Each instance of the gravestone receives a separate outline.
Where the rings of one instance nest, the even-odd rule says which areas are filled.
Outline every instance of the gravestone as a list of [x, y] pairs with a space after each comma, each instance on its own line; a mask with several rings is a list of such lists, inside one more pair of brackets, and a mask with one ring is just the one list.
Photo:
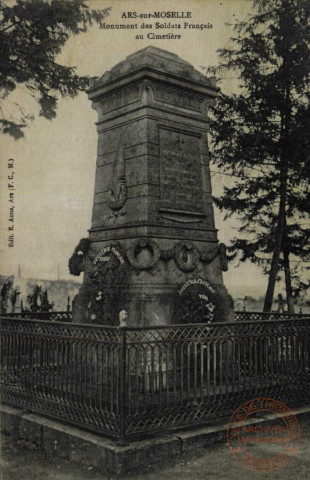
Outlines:
[[128, 325], [170, 324], [202, 321], [228, 321], [231, 317], [231, 301], [223, 284], [222, 271], [227, 269], [225, 246], [218, 243], [212, 203], [208, 143], [208, 111], [218, 93], [214, 80], [206, 77], [176, 55], [154, 47], [148, 47], [131, 55], [100, 77], [92, 80], [88, 93], [93, 107], [98, 112], [98, 144], [92, 222], [88, 238], [80, 243], [70, 261], [76, 266], [71, 270], [74, 275], [84, 271], [83, 284], [73, 306], [73, 321], [118, 324], [118, 313], [122, 310], [128, 311]]

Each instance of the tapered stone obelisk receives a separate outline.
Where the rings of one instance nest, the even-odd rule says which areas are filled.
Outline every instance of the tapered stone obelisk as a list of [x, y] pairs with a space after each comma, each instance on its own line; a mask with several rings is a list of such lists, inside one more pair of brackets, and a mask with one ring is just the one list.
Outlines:
[[223, 284], [222, 271], [227, 268], [225, 246], [218, 243], [212, 203], [208, 143], [208, 109], [219, 92], [213, 81], [194, 69], [190, 64], [172, 53], [153, 47], [148, 47], [131, 55], [91, 83], [88, 94], [93, 106], [98, 113], [98, 143], [93, 211], [89, 239], [76, 248], [74, 274], [84, 270], [84, 280], [79, 294], [74, 301], [73, 321], [118, 325], [120, 311], [125, 310], [128, 314], [128, 325], [172, 324], [189, 322], [228, 321], [231, 313], [230, 299]]

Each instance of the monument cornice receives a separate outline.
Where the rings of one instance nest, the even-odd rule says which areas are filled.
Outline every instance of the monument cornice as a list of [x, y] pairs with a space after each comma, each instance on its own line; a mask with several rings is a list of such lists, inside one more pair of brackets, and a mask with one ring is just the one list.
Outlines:
[[190, 79], [184, 78], [169, 72], [165, 73], [159, 71], [154, 68], [148, 67], [142, 67], [119, 78], [104, 82], [95, 85], [86, 90], [90, 100], [94, 102], [104, 96], [129, 86], [140, 83], [144, 80], [156, 80], [161, 81], [174, 87], [179, 87], [189, 91], [199, 93], [204, 96], [215, 98], [220, 90], [218, 87], [198, 81], [193, 81]]
[[[179, 128], [180, 131], [189, 131], [194, 128], [198, 129], [203, 133], [209, 131], [209, 126], [206, 122], [202, 112], [198, 112], [194, 110], [186, 109], [176, 105], [166, 104], [159, 102], [152, 105], [145, 105], [139, 104], [132, 105], [130, 109], [128, 107], [121, 107], [117, 113], [115, 113], [116, 109], [101, 115], [97, 122], [95, 122], [98, 128], [98, 133], [112, 128], [113, 122], [120, 124], [118, 119], [122, 119], [122, 125], [126, 125], [132, 121], [133, 115], [135, 115], [134, 120], [146, 118], [162, 122], [162, 118], [169, 116], [178, 116], [178, 123], [183, 122], [184, 128]], [[187, 120], [191, 119], [191, 125], [188, 126]], [[173, 120], [169, 118], [169, 122], [173, 122]]]
[[197, 90], [185, 88], [183, 86], [172, 84], [166, 81], [155, 79], [144, 79], [140, 82], [136, 82], [122, 86], [122, 88], [110, 90], [97, 96], [92, 105], [94, 109], [98, 112], [99, 122], [107, 116], [115, 115], [116, 110], [122, 112], [125, 108], [125, 113], [144, 107], [153, 108], [163, 108], [166, 110], [172, 109], [172, 113], [176, 113], [175, 108], [181, 113], [190, 111], [199, 116], [208, 110], [208, 108], [214, 104], [214, 97]]
[[[105, 227], [100, 226], [91, 228], [87, 231], [91, 234], [92, 238], [96, 237], [98, 239], [105, 240], [114, 238], [121, 239], [121, 238], [125, 239], [136, 238], [141, 236], [159, 238], [167, 238], [182, 239], [185, 231], [186, 233], [186, 238], [195, 241], [210, 241], [210, 237], [217, 234], [218, 229], [204, 225], [191, 224], [191, 228], [189, 230], [187, 225], [178, 223], [176, 224], [170, 223], [165, 225], [161, 222], [131, 222], [130, 224], [119, 226], [118, 225]], [[213, 241], [217, 241], [215, 237]]]
[[[160, 105], [156, 104], [151, 106], [139, 105], [126, 112], [119, 111], [117, 115], [108, 113], [102, 116], [96, 123], [99, 133], [109, 132], [114, 125], [121, 126], [126, 126], [133, 120], [143, 120], [147, 119], [157, 121], [164, 126], [170, 125], [176, 122], [172, 118], [176, 113], [176, 106], [174, 109], [168, 104], [165, 109]], [[177, 112], [179, 128], [179, 130], [190, 132], [198, 129], [202, 134], [209, 131], [209, 126], [205, 119], [201, 114], [191, 110], [183, 111], [182, 112], [180, 107]], [[167, 117], [168, 114], [169, 117], [165, 124], [163, 119]], [[187, 123], [189, 118], [191, 119], [191, 124]]]

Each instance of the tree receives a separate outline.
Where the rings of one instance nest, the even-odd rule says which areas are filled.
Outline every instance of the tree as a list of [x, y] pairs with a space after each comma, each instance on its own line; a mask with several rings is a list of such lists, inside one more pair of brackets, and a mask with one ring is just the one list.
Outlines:
[[0, 121], [2, 132], [10, 135], [17, 139], [24, 136], [23, 130], [34, 117], [29, 113], [25, 113], [20, 105], [19, 108], [20, 119], [12, 118], [5, 114], [3, 105], [4, 101], [17, 87], [22, 85], [36, 99], [40, 107], [39, 115], [51, 120], [56, 116], [57, 100], [57, 95], [73, 97], [86, 88], [88, 78], [77, 75], [75, 67], [60, 65], [56, 60], [58, 55], [70, 36], [79, 34], [86, 31], [94, 22], [98, 23], [109, 14], [109, 8], [101, 10], [92, 10], [81, 0], [18, 0], [11, 6], [0, 0], [0, 96], [1, 100], [0, 111], [1, 116]]
[[222, 76], [233, 71], [239, 80], [240, 92], [230, 95], [221, 94], [213, 112], [211, 128], [213, 151], [213, 162], [225, 173], [232, 176], [233, 183], [225, 187], [221, 196], [215, 199], [216, 205], [226, 212], [226, 218], [236, 214], [241, 223], [239, 238], [234, 239], [230, 248], [233, 258], [239, 253], [241, 262], [249, 260], [261, 266], [269, 278], [265, 300], [264, 311], [270, 311], [276, 282], [284, 268], [287, 291], [288, 307], [292, 309], [291, 296], [307, 286], [299, 273], [294, 276], [294, 286], [292, 287], [290, 256], [301, 266], [303, 261], [309, 260], [310, 208], [309, 182], [310, 164], [309, 148], [310, 116], [309, 98], [310, 66], [310, 27], [309, 23], [310, 3], [306, 0], [253, 0], [254, 12], [247, 21], [234, 24], [233, 48], [219, 50], [220, 65], [209, 70], [214, 74]]

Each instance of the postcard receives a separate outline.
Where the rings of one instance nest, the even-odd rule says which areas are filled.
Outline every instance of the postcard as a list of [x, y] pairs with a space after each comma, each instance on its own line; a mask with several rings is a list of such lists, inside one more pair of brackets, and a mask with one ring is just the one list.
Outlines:
[[[229, 97], [241, 90], [240, 77], [229, 72], [218, 82], [220, 53], [235, 48], [242, 30], [232, 28], [237, 21], [246, 24], [255, 9], [249, 0], [91, 0], [84, 2], [44, 2], [54, 8], [53, 19], [38, 15], [43, 2], [6, 0], [1, 6], [0, 32], [14, 34], [4, 47], [8, 61], [1, 100], [0, 235], [1, 314], [29, 313], [30, 318], [46, 319], [64, 321], [68, 339], [77, 323], [84, 324], [79, 331], [82, 340], [105, 341], [93, 328], [87, 338], [85, 324], [111, 327], [108, 341], [126, 347], [113, 350], [100, 343], [92, 350], [55, 346], [41, 350], [45, 374], [50, 371], [53, 385], [60, 377], [63, 411], [55, 416], [82, 425], [77, 404], [70, 411], [68, 397], [77, 402], [90, 401], [89, 427], [98, 434], [99, 425], [125, 445], [126, 427], [129, 435], [161, 432], [161, 421], [174, 428], [181, 425], [180, 415], [173, 410], [170, 417], [165, 410], [176, 404], [191, 428], [205, 418], [203, 403], [211, 395], [222, 414], [230, 418], [227, 441], [214, 464], [219, 473], [224, 449], [232, 453], [233, 479], [242, 471], [264, 471], [273, 479], [273, 472], [295, 459], [278, 457], [272, 464], [250, 452], [258, 451], [266, 436], [278, 444], [291, 442], [291, 455], [306, 457], [299, 424], [292, 410], [295, 405], [271, 395], [294, 361], [295, 352], [304, 375], [296, 387], [305, 394], [306, 363], [309, 355], [302, 336], [294, 340], [283, 323], [283, 338], [257, 340], [253, 332], [245, 331], [246, 343], [235, 347], [240, 330], [213, 331], [212, 322], [244, 321], [244, 317], [234, 317], [234, 312], [262, 311], [269, 278], [260, 266], [267, 255], [272, 265], [270, 245], [261, 241], [262, 262], [251, 263], [255, 254], [245, 249], [248, 261], [227, 262], [227, 248], [243, 231], [238, 197], [225, 205], [236, 207], [237, 214], [229, 217], [212, 200], [235, 185], [235, 180], [251, 170], [230, 170], [212, 161], [212, 152], [222, 131], [209, 130], [209, 116], [221, 91]], [[296, 256], [296, 250], [306, 248], [296, 233], [294, 248], [288, 253], [281, 239], [275, 263], [284, 256], [278, 284], [275, 274], [272, 311], [289, 318], [288, 308], [295, 310], [294, 317], [310, 312], [307, 297], [296, 296], [295, 306], [285, 261], [291, 253], [291, 265], [306, 265], [305, 255]], [[292, 227], [292, 215], [279, 220], [270, 205], [251, 229], [263, 231], [269, 221], [279, 221], [270, 233], [285, 235], [286, 219]], [[283, 420], [265, 427], [240, 427], [240, 422], [253, 415], [255, 426], [266, 409]], [[245, 178], [244, 191], [253, 207], [269, 195], [268, 187], [249, 189]], [[166, 326], [191, 323], [190, 340], [175, 332], [179, 345], [170, 344], [172, 337]], [[260, 180], [271, 166], [263, 163], [257, 144], [246, 155], [259, 155], [251, 167]], [[39, 357], [34, 350], [31, 378], [41, 385], [44, 399], [46, 385], [39, 374]], [[223, 400], [237, 394], [237, 382], [244, 395], [234, 406]], [[192, 457], [182, 470], [172, 472], [181, 478], [189, 478]], [[7, 378], [9, 387], [26, 379], [15, 372]], [[257, 384], [263, 393], [270, 375], [270, 395], [254, 396]], [[101, 400], [96, 397], [87, 397], [95, 384], [101, 391]], [[252, 444], [244, 457], [241, 433]], [[110, 393], [103, 410], [101, 403], [104, 387]], [[51, 416], [53, 399], [46, 402], [44, 413]], [[307, 182], [300, 179], [291, 187], [304, 189]], [[54, 365], [74, 380], [65, 382]], [[286, 389], [300, 371], [285, 378]], [[286, 169], [279, 182], [292, 171], [298, 176], [298, 169]], [[76, 27], [77, 8], [85, 12]], [[261, 46], [259, 37], [252, 48], [256, 55]], [[230, 130], [226, 115], [234, 100], [221, 117]], [[186, 448], [188, 438], [174, 438]], [[45, 20], [48, 39], [41, 37]], [[298, 285], [304, 289], [308, 282], [303, 278]], [[291, 303], [284, 304], [286, 295], [292, 295]], [[82, 376], [91, 364], [88, 380]], [[145, 405], [153, 407], [154, 420]], [[205, 324], [199, 333], [194, 324]], [[86, 359], [85, 371], [77, 368]], [[209, 337], [219, 342], [210, 347]], [[300, 142], [300, 157], [306, 147]], [[294, 208], [304, 208], [296, 199]], [[154, 328], [149, 336], [144, 327]], [[227, 476], [231, 469], [224, 460]], [[193, 423], [189, 406], [195, 411]], [[291, 161], [284, 156], [281, 165]], [[22, 406], [22, 399], [11, 404]], [[127, 374], [120, 369], [126, 364]], [[127, 385], [121, 383], [126, 375]]]

